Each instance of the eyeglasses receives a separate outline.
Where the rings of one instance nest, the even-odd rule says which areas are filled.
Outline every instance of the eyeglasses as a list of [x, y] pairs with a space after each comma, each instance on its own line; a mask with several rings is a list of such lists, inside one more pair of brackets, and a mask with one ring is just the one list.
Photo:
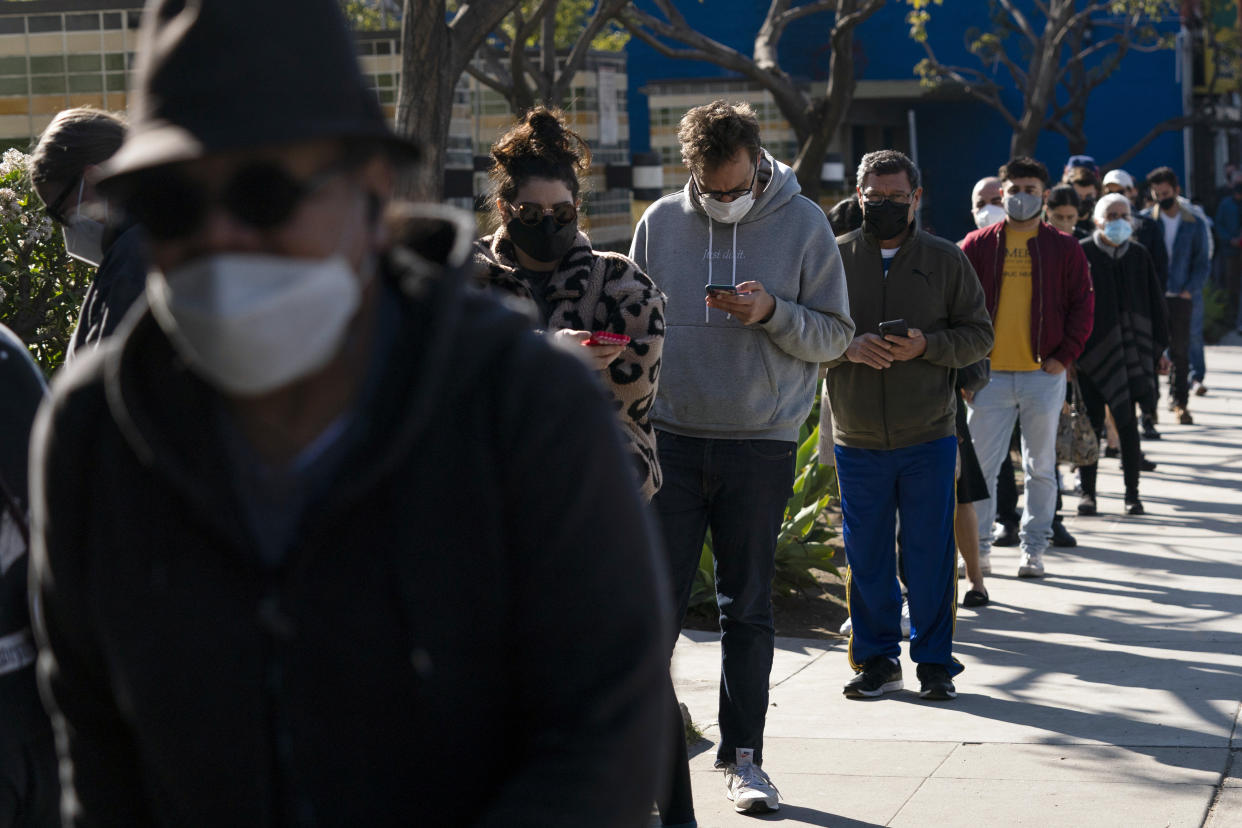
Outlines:
[[73, 192], [81, 187], [81, 178], [80, 176], [70, 181], [60, 193], [60, 194], [45, 206], [45, 211], [50, 218], [57, 223], [61, 225], [68, 225], [67, 217], [62, 212], [65, 203]]
[[749, 187], [726, 191], [713, 191], [703, 190], [695, 178], [692, 177], [692, 184], [695, 189], [701, 196], [720, 201], [723, 201], [727, 196], [731, 201], [752, 193], [757, 177], [758, 165], [756, 165], [751, 182]]
[[877, 208], [881, 207], [885, 202], [889, 202], [900, 205], [909, 205], [912, 197], [912, 193], [896, 193], [887, 195], [871, 192], [863, 193], [864, 205], [868, 207]]
[[198, 230], [213, 208], [218, 206], [243, 223], [258, 230], [270, 230], [286, 222], [302, 202], [338, 175], [358, 166], [358, 158], [345, 155], [306, 178], [298, 180], [283, 166], [275, 162], [256, 162], [241, 167], [221, 186], [216, 188], [175, 168], [161, 168], [135, 174], [126, 187], [122, 200], [130, 216], [143, 225], [153, 239], [165, 241], [185, 238]]
[[557, 224], [563, 226], [568, 225], [577, 219], [578, 213], [577, 208], [573, 202], [559, 202], [549, 209], [540, 204], [533, 202], [510, 203], [510, 207], [514, 210], [518, 219], [523, 225], [536, 226], [542, 222], [545, 215], [551, 215]]

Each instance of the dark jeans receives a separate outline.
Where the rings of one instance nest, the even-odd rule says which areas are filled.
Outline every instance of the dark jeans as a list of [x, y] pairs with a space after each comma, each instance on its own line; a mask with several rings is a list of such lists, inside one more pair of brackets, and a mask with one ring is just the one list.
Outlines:
[[[1118, 432], [1126, 502], [1137, 501], [1140, 475], [1141, 452], [1136, 418], [1130, 403], [1130, 411], [1112, 411]], [[1084, 373], [1080, 373], [1079, 380], [1085, 406], [1093, 428], [1099, 433], [1104, 427], [1106, 402], [1091, 379]], [[1079, 467], [1083, 495], [1095, 496], [1098, 467], [1098, 463]]]
[[736, 748], [753, 748], [755, 764], [760, 764], [774, 642], [771, 600], [775, 545], [794, 478], [796, 443], [782, 441], [691, 438], [658, 430], [658, 450], [664, 481], [654, 500], [669, 561], [678, 625], [684, 620], [706, 533], [711, 528], [715, 561], [715, 585], [722, 636], [722, 670], [719, 707], [721, 739], [717, 754], [718, 764], [735, 762]]
[[1170, 295], [1165, 299], [1169, 326], [1169, 357], [1172, 363], [1170, 375], [1170, 396], [1177, 405], [1185, 407], [1188, 401], [1189, 377], [1189, 353], [1192, 300]]

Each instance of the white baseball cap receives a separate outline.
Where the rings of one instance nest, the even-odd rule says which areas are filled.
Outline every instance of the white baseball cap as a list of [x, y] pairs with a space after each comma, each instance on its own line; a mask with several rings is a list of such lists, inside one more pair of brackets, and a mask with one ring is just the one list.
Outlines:
[[1116, 169], [1108, 172], [1103, 179], [1103, 185], [1107, 185], [1113, 183], [1120, 185], [1123, 189], [1129, 189], [1135, 186], [1132, 176], [1124, 170]]

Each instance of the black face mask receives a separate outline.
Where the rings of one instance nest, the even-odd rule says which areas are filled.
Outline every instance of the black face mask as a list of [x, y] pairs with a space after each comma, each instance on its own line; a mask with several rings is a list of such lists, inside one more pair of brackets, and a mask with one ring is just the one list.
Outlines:
[[1166, 211], [1172, 208], [1177, 202], [1176, 196], [1172, 196], [1158, 200], [1158, 204], [1161, 209]]
[[533, 226], [524, 224], [516, 217], [509, 221], [506, 226], [508, 233], [514, 244], [533, 259], [539, 262], [557, 262], [566, 254], [573, 245], [577, 235], [578, 225], [576, 220], [565, 225], [558, 224], [552, 216], [546, 215], [539, 224]]
[[906, 230], [909, 225], [908, 213], [910, 204], [898, 204], [886, 199], [878, 206], [865, 206], [864, 211], [864, 225], [866, 230], [881, 241], [886, 241], [896, 237]]
[[1085, 220], [1092, 216], [1094, 207], [1096, 200], [1094, 197], [1089, 197], [1084, 199], [1080, 200], [1079, 214], [1081, 219]]

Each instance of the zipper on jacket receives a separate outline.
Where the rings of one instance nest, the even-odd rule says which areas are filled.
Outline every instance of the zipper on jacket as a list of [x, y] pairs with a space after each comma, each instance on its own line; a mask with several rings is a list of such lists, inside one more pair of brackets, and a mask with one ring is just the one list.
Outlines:
[[[887, 420], [886, 381], [887, 370], [880, 371], [881, 421], [884, 433], [885, 445], [886, 450], [891, 448], [891, 436], [889, 432]], [[880, 319], [884, 322], [887, 318], [887, 274], [883, 274], [882, 284], [881, 311]], [[890, 271], [894, 264], [890, 261]], [[883, 267], [883, 261], [880, 266]]]
[[1038, 327], [1036, 333], [1034, 357], [1036, 362], [1042, 366], [1042, 336], [1044, 324], [1044, 292], [1042, 279], [1036, 280], [1036, 274], [1042, 275], [1042, 270], [1039, 266], [1040, 262], [1039, 251], [1039, 227], [1037, 226], [1035, 236], [1032, 240], [1032, 271], [1033, 289], [1039, 284], [1039, 308]]

